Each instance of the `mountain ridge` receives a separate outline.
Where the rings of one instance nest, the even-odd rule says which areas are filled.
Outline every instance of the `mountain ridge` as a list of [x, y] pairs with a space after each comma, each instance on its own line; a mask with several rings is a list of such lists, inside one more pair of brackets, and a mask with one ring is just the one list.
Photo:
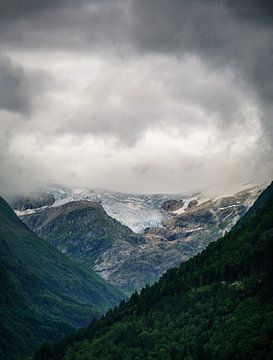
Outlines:
[[[94, 201], [101, 204], [108, 215], [114, 218], [123, 224], [131, 228], [134, 232], [141, 233], [148, 227], [161, 227], [164, 221], [181, 212], [184, 212], [191, 201], [196, 201], [200, 204], [208, 200], [217, 200], [218, 197], [229, 197], [241, 191], [250, 190], [254, 188], [260, 189], [264, 189], [265, 185], [245, 184], [234, 192], [227, 194], [214, 192], [210, 190], [195, 190], [183, 192], [176, 194], [131, 194], [98, 189], [76, 188], [54, 184], [56, 185], [46, 186], [27, 196], [14, 197], [10, 202], [12, 206], [20, 217], [38, 211], [42, 210], [46, 207], [54, 207], [63, 205], [68, 202], [85, 200]], [[171, 200], [180, 202], [181, 207], [173, 211], [167, 211], [164, 208], [164, 202]], [[45, 205], [37, 209], [38, 204]], [[52, 196], [55, 200], [52, 204]], [[183, 200], [183, 205], [180, 201]]]
[[[107, 212], [103, 201], [96, 205], [93, 199], [94, 194], [83, 193], [78, 189], [75, 197], [64, 190], [64, 199], [57, 198], [54, 205], [34, 210], [34, 209], [25, 210], [21, 218], [35, 233], [49, 241], [61, 251], [65, 253], [75, 260], [82, 262], [102, 276], [102, 277], [128, 294], [142, 287], [147, 283], [152, 283], [158, 279], [162, 273], [199, 252], [211, 242], [221, 237], [246, 211], [259, 194], [260, 187], [248, 187], [248, 188], [232, 196], [208, 200], [203, 197], [198, 200], [191, 196], [182, 203], [181, 200], [174, 201], [182, 206], [179, 212], [173, 211], [168, 206], [166, 210], [162, 209], [167, 200], [158, 195], [154, 198], [150, 196], [137, 199], [127, 194], [122, 194], [120, 198], [113, 194], [115, 200], [107, 193], [105, 197], [108, 207], [112, 206], [112, 213], [119, 209], [121, 205], [133, 209], [136, 204], [141, 205], [140, 209], [145, 208], [163, 212], [165, 219], [160, 227], [153, 227], [147, 228], [140, 234], [136, 234], [127, 226], [121, 223]], [[103, 194], [97, 194], [97, 200], [102, 200]], [[115, 207], [118, 202], [118, 208]]]

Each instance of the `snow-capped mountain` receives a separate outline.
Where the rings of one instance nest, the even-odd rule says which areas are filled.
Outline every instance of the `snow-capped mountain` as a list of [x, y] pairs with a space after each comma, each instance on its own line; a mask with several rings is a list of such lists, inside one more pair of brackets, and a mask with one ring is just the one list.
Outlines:
[[[200, 205], [206, 201], [224, 197], [223, 194], [215, 198], [207, 191], [195, 190], [177, 194], [131, 194], [99, 189], [91, 189], [70, 187], [61, 185], [51, 185], [42, 187], [29, 196], [17, 199], [12, 204], [18, 216], [22, 216], [39, 211], [47, 207], [57, 207], [73, 201], [82, 201], [84, 200], [97, 202], [102, 205], [107, 214], [133, 230], [134, 232], [141, 233], [147, 228], [163, 226], [163, 222], [175, 215], [184, 213], [187, 208], [196, 202]], [[180, 206], [174, 210], [165, 208], [164, 204], [170, 201], [176, 201]], [[255, 191], [264, 187], [254, 185], [245, 187], [249, 191], [253, 191], [253, 198], [255, 198]], [[225, 196], [230, 196], [231, 194]]]
[[[162, 208], [162, 204], [169, 199], [180, 200], [184, 200], [184, 209], [191, 199], [200, 199], [202, 195], [201, 192], [194, 191], [186, 193], [176, 194], [130, 194], [111, 191], [100, 189], [91, 189], [77, 188], [59, 185], [53, 185], [44, 187], [31, 196], [33, 202], [39, 205], [35, 209], [31, 205], [31, 200], [23, 198], [16, 201], [13, 205], [18, 215], [21, 216], [38, 211], [50, 206], [55, 207], [60, 206], [73, 201], [79, 201], [86, 200], [98, 202], [102, 205], [107, 214], [129, 227], [135, 232], [142, 232], [149, 227], [160, 227], [166, 219], [172, 216]], [[53, 203], [51, 201], [47, 203], [42, 201], [43, 196], [46, 199], [56, 199]], [[41, 199], [37, 203], [37, 198]], [[39, 206], [40, 203], [44, 206]], [[184, 210], [182, 206], [181, 211]]]
[[127, 194], [97, 189], [81, 189], [56, 185], [44, 188], [30, 196], [18, 199], [13, 202], [13, 206], [19, 216], [28, 226], [32, 230], [49, 241], [60, 250], [77, 261], [83, 262], [107, 280], [129, 294], [135, 289], [140, 288], [148, 282], [154, 282], [168, 269], [175, 266], [204, 249], [211, 242], [216, 240], [232, 227], [254, 202], [264, 187], [248, 184], [235, 193], [216, 196], [211, 196], [208, 191], [194, 191], [183, 194], [155, 194], [149, 195]]

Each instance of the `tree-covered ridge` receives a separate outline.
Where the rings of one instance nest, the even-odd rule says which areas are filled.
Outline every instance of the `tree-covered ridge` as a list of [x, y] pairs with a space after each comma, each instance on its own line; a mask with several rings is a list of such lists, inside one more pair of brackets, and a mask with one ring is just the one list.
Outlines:
[[216, 242], [211, 244], [200, 254], [181, 264], [179, 268], [171, 269], [156, 283], [143, 289], [139, 295], [136, 291], [128, 302], [122, 301], [119, 306], [109, 311], [101, 320], [92, 322], [87, 329], [63, 340], [52, 347], [45, 346], [34, 356], [35, 360], [48, 359], [82, 360], [87, 359], [195, 359], [273, 359], [273, 185], [271, 184], [256, 202], [253, 207], [232, 231]]
[[0, 344], [0, 358], [4, 360], [10, 360], [31, 352], [39, 347], [43, 342], [56, 340], [80, 327], [87, 325], [91, 319], [97, 318], [106, 310], [121, 300], [122, 294], [115, 288], [107, 284], [96, 274], [81, 267], [59, 252], [44, 240], [38, 237], [27, 228], [4, 200], [0, 197]]
[[105, 211], [101, 205], [95, 202], [83, 200], [81, 201], [73, 201], [57, 207], [50, 207], [32, 214], [23, 216], [24, 223], [38, 235], [48, 240], [53, 245], [73, 259], [84, 263], [90, 267], [94, 265], [95, 259], [106, 249], [110, 247], [116, 241], [128, 240], [135, 235], [129, 228], [123, 225], [116, 220], [107, 215]]

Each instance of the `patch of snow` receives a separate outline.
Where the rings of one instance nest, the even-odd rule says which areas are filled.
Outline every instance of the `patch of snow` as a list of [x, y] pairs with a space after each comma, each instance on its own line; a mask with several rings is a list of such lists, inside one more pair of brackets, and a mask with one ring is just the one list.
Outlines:
[[48, 207], [49, 206], [44, 206], [42, 207], [33, 209], [19, 210], [14, 210], [15, 214], [19, 217], [28, 215], [33, 214], [39, 211], [43, 211], [44, 209]]
[[198, 228], [187, 230], [186, 229], [185, 233], [191, 233], [202, 230], [203, 228], [204, 227], [200, 227]]
[[237, 202], [237, 204], [230, 205], [225, 207], [219, 207], [219, 210], [225, 210], [231, 208], [238, 207], [239, 206], [239, 202]]

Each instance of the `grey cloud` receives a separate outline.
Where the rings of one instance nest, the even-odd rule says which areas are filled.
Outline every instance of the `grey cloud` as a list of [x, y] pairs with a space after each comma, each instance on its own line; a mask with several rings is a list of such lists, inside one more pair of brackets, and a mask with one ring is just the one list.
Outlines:
[[34, 110], [36, 100], [41, 96], [51, 80], [50, 76], [42, 71], [36, 70], [25, 69], [21, 66], [15, 63], [6, 55], [0, 53], [0, 141], [1, 145], [0, 158], [0, 189], [8, 193], [12, 193], [17, 187], [21, 190], [30, 189], [37, 180], [39, 172], [35, 174], [35, 166], [30, 173], [28, 169], [29, 161], [22, 156], [13, 156], [10, 151], [10, 145], [12, 140], [28, 123]]
[[[83, 0], [77, 3], [65, 0], [55, 2], [51, 1], [30, 1], [26, 7], [25, 11], [11, 3], [10, 9], [25, 14], [26, 21], [11, 21], [9, 25], [4, 26], [0, 36], [3, 42], [15, 47], [41, 47], [69, 51], [76, 48], [83, 52], [92, 50], [94, 52], [119, 51], [126, 57], [140, 57], [148, 53], [175, 56], [183, 56], [189, 54], [196, 54], [211, 67], [212, 71], [219, 69], [231, 68], [238, 78], [238, 87], [243, 80], [252, 92], [256, 91], [260, 97], [262, 110], [268, 114], [263, 117], [263, 124], [266, 130], [272, 131], [272, 122], [267, 109], [273, 95], [273, 74], [271, 70], [273, 63], [273, 44], [271, 40], [273, 35], [271, 24], [268, 20], [271, 6], [269, 1], [247, 0], [194, 1], [184, 0], [119, 0], [115, 1], [105, 0]], [[237, 121], [240, 114], [237, 110], [240, 97], [236, 98], [236, 88], [234, 94], [220, 93], [215, 99], [215, 93], [194, 88], [192, 95], [203, 106], [222, 118], [222, 125]], [[142, 115], [134, 117], [131, 113], [127, 114], [125, 105], [124, 120], [116, 113], [111, 120], [111, 112], [98, 117], [92, 113], [83, 117], [79, 129], [89, 129], [98, 134], [103, 130], [116, 133], [120, 132], [122, 137], [126, 137], [128, 133], [123, 125], [131, 121], [139, 134], [147, 122], [141, 119]], [[2, 6], [9, 8], [8, 3], [4, 1]], [[143, 114], [147, 109], [144, 103]], [[140, 110], [142, 104], [136, 104]], [[181, 83], [182, 91], [185, 84]]]
[[140, 140], [147, 131], [162, 129], [167, 132], [173, 128], [181, 135], [186, 136], [193, 128], [198, 129], [206, 128], [211, 125], [227, 131], [231, 127], [238, 122], [245, 124], [248, 120], [244, 112], [250, 107], [255, 106], [255, 97], [250, 94], [242, 81], [238, 81], [230, 71], [217, 71], [213, 72], [199, 60], [194, 58], [184, 59], [175, 58], [166, 56], [151, 56], [129, 61], [109, 61], [111, 65], [104, 65], [93, 81], [93, 85], [87, 88], [75, 110], [70, 113], [68, 117], [63, 117], [58, 123], [55, 130], [59, 133], [82, 134], [95, 134], [99, 136], [113, 136], [118, 138], [119, 142], [131, 147], [136, 141]]
[[11, 0], [1, 0], [0, 7], [0, 19], [3, 21], [10, 21], [23, 18], [28, 16], [31, 14], [42, 11], [45, 9], [52, 8], [54, 9], [62, 4], [66, 5], [71, 4], [72, 1], [66, 0], [29, 0], [25, 1]]
[[[73, 2], [62, 0], [53, 3], [56, 8], [52, 11], [53, 1], [37, 2], [32, 1], [26, 6], [33, 10], [26, 21], [15, 21], [2, 27], [0, 38], [6, 46], [23, 47], [39, 47], [72, 50], [76, 48], [82, 51], [115, 51], [128, 57], [128, 52], [137, 56], [142, 53], [166, 53], [174, 55], [178, 55], [191, 53], [196, 54], [210, 63], [212, 67], [218, 66], [222, 67], [229, 66], [239, 73], [259, 94], [263, 100], [272, 99], [273, 74], [271, 70], [273, 63], [273, 46], [272, 39], [273, 35], [272, 22], [272, 1], [244, 0], [195, 1], [183, 0], [119, 0], [115, 1], [105, 0]], [[16, 5], [10, 7], [16, 10]], [[42, 8], [42, 12], [36, 11]]]
[[42, 96], [44, 92], [49, 86], [49, 84], [53, 85], [53, 78], [47, 72], [37, 69], [27, 69], [11, 60], [8, 56], [0, 53], [0, 110], [4, 110], [21, 114], [27, 116], [32, 112], [36, 99]]
[[152, 171], [152, 169], [151, 165], [147, 164], [140, 164], [135, 166], [134, 165], [133, 169], [135, 172], [143, 175], [144, 173], [144, 175]]
[[1, 27], [0, 41], [8, 47], [11, 46], [18, 48], [42, 48], [59, 50], [62, 49], [70, 50], [77, 49], [96, 49], [103, 50], [104, 48], [115, 47], [119, 44], [126, 44], [128, 20], [126, 16], [128, 5], [128, 0], [82, 0], [77, 2], [70, 0], [60, 0], [55, 3], [42, 4], [42, 2], [28, 14], [17, 19], [8, 19], [9, 21], [3, 22]]
[[[273, 30], [272, 1], [248, 0], [115, 0], [82, 0], [78, 1], [66, 0], [25, 1], [3, 0], [0, 5], [0, 42], [7, 51], [38, 53], [42, 50], [49, 53], [58, 52], [65, 56], [72, 54], [105, 57], [116, 77], [110, 71], [101, 82], [95, 82], [95, 87], [77, 95], [77, 100], [85, 96], [72, 110], [58, 114], [58, 107], [67, 107], [59, 103], [61, 90], [52, 106], [50, 95], [52, 84], [45, 84], [48, 99], [40, 104], [43, 111], [41, 118], [32, 117], [30, 121], [29, 131], [44, 129], [57, 148], [62, 135], [73, 135], [78, 139], [87, 134], [98, 137], [113, 136], [122, 144], [132, 148], [150, 130], [174, 127], [184, 135], [201, 125], [205, 127], [220, 125], [220, 129], [225, 135], [219, 135], [219, 143], [224, 136], [236, 139], [236, 127], [230, 131], [229, 127], [237, 124], [245, 126], [246, 138], [251, 124], [246, 122], [243, 105], [247, 101], [259, 110], [265, 144], [260, 143], [255, 148], [255, 160], [261, 163], [265, 158], [268, 165], [272, 159], [273, 122], [272, 118], [273, 78]], [[37, 91], [42, 93], [44, 80], [39, 74], [32, 75], [26, 70], [1, 57], [0, 62], [0, 107], [11, 112], [28, 113], [33, 107]], [[153, 70], [153, 62], [145, 74], [145, 62], [140, 62], [136, 74], [116, 69], [113, 58], [121, 58], [125, 68], [130, 61], [136, 61], [150, 56], [171, 58], [164, 69]], [[177, 68], [168, 72], [168, 66], [173, 67], [173, 61], [182, 62], [189, 56], [197, 57], [207, 68], [206, 75], [198, 84], [190, 70], [188, 77]], [[147, 162], [138, 159], [134, 174], [151, 174], [146, 168]], [[197, 116], [199, 111], [206, 112], [208, 123], [200, 124], [203, 119]], [[194, 168], [207, 168], [207, 160], [199, 160]], [[192, 174], [191, 164], [195, 164], [194, 157], [189, 160], [188, 183]], [[187, 111], [187, 106], [195, 106], [196, 113]], [[221, 73], [223, 77], [214, 82], [214, 76]], [[241, 172], [247, 172], [247, 167], [252, 165], [250, 160]], [[226, 87], [230, 74], [234, 77]], [[221, 172], [225, 175], [225, 160]], [[214, 160], [210, 165], [213, 174]], [[166, 164], [161, 164], [163, 174]], [[31, 167], [38, 169], [36, 163]], [[171, 151], [169, 158], [174, 157]], [[233, 171], [238, 171], [236, 165]], [[188, 163], [185, 158], [184, 165]]]
[[228, 6], [233, 10], [234, 15], [241, 17], [246, 20], [253, 21], [261, 25], [265, 24], [272, 23], [273, 19], [273, 4], [271, 0], [227, 0], [226, 2]]
[[216, 68], [231, 68], [237, 76], [245, 82], [251, 91], [256, 92], [260, 99], [260, 109], [264, 113], [261, 118], [267, 140], [272, 142], [273, 127], [272, 110], [268, 111], [273, 97], [273, 52], [273, 16], [272, 1], [244, 0], [234, 1], [187, 1], [171, 0], [167, 2], [163, 0], [133, 1], [132, 8], [134, 15], [132, 34], [140, 51], [160, 53], [162, 52], [184, 54], [190, 53], [197, 54], [211, 66], [212, 70]]
[[10, 111], [21, 113], [29, 112], [31, 104], [30, 86], [24, 72], [23, 68], [12, 63], [10, 59], [6, 56], [0, 55], [0, 109], [4, 109]]

